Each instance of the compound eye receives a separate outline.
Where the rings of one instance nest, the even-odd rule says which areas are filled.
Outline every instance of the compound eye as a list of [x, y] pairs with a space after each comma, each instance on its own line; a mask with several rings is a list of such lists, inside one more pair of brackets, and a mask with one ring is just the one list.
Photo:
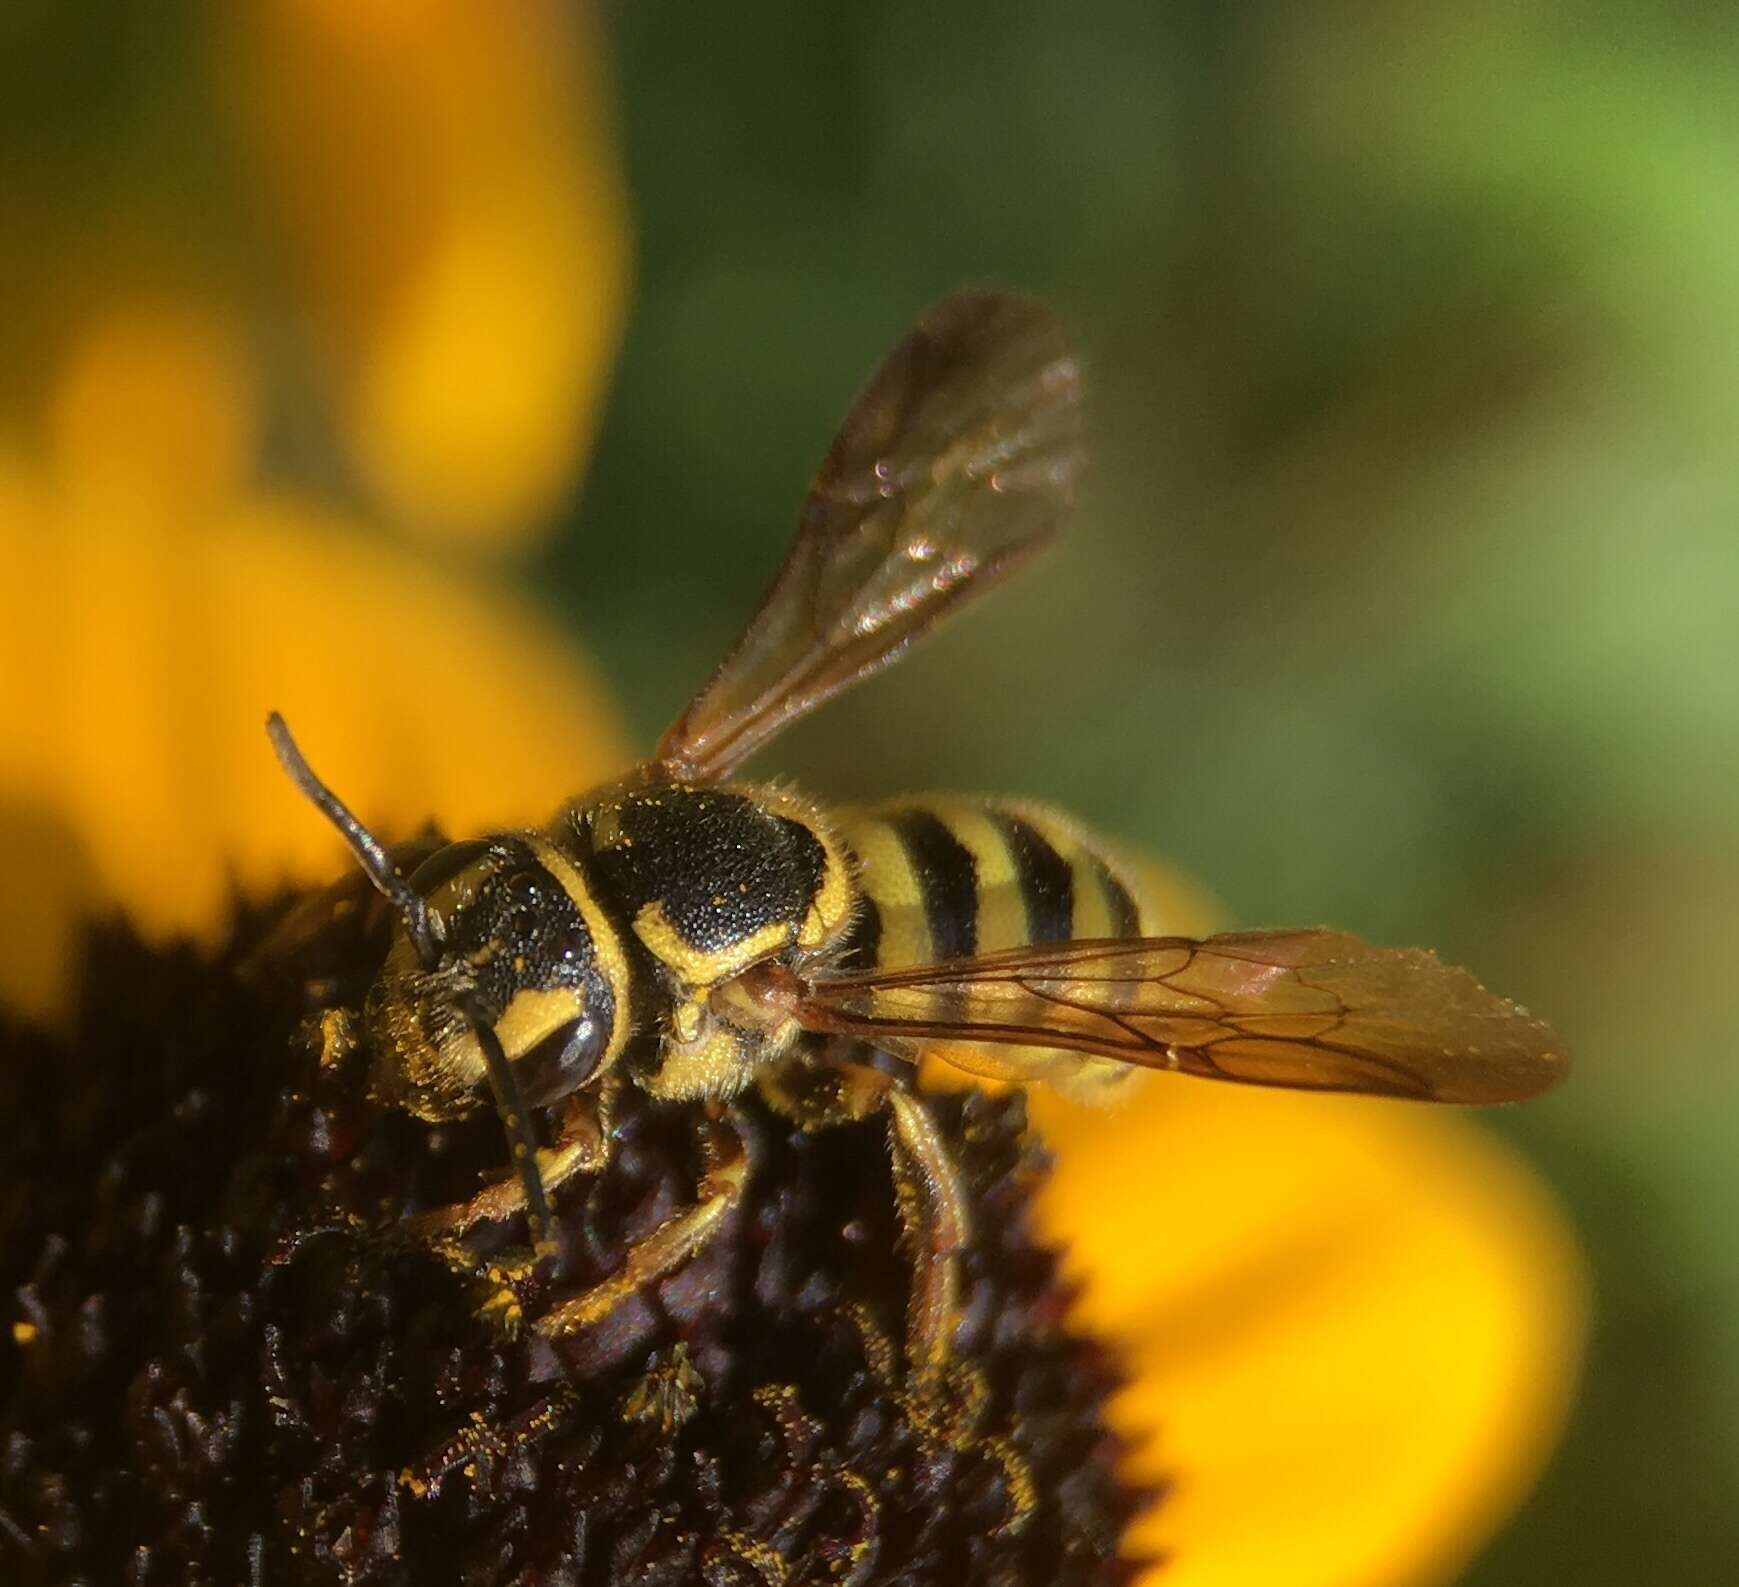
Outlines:
[[593, 1077], [606, 1046], [609, 1032], [602, 1022], [584, 1015], [550, 1032], [514, 1062], [527, 1106], [541, 1106], [570, 1095]]

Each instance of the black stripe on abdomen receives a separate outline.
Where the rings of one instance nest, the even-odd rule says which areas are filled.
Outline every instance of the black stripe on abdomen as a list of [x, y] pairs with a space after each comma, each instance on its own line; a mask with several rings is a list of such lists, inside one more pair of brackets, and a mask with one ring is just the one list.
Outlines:
[[1032, 825], [1018, 817], [1000, 812], [990, 813], [1007, 846], [1025, 912], [1028, 940], [1035, 944], [1067, 941], [1073, 934], [1074, 891], [1072, 869], [1068, 861]]
[[938, 960], [972, 955], [976, 950], [978, 897], [976, 860], [939, 817], [925, 810], [903, 810], [888, 817], [888, 823], [903, 843], [918, 883], [931, 936], [932, 955]]
[[1096, 854], [1093, 859], [1095, 874], [1106, 900], [1111, 921], [1112, 935], [1121, 939], [1141, 936], [1139, 909], [1129, 890]]

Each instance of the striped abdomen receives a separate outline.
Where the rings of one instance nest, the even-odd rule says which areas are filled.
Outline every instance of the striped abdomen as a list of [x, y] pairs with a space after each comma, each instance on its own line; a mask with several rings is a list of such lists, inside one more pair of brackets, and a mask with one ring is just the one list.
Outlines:
[[[832, 812], [836, 830], [854, 858], [861, 902], [847, 942], [842, 966], [862, 970], [918, 964], [1046, 942], [1157, 934], [1154, 912], [1138, 876], [1074, 823], [1048, 807], [1018, 801], [922, 794]], [[994, 1051], [969, 1044], [946, 1053], [957, 1066], [997, 1077], [1108, 1081], [1128, 1073], [1126, 1066], [1069, 1052], [1022, 1050], [1016, 1063], [1000, 1060]]]

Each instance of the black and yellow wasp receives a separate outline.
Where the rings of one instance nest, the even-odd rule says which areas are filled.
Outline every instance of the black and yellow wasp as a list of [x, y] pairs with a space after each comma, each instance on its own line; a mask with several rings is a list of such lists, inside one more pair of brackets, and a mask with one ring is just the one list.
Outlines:
[[[700, 1249], [740, 1197], [751, 1166], [732, 1122], [732, 1099], [753, 1086], [772, 1108], [812, 1130], [883, 1113], [915, 1264], [906, 1343], [914, 1377], [933, 1380], [947, 1362], [966, 1213], [947, 1148], [901, 1061], [932, 1054], [972, 1073], [1106, 1088], [1135, 1066], [1256, 1084], [1468, 1104], [1525, 1099], [1559, 1079], [1567, 1060], [1549, 1027], [1425, 951], [1381, 949], [1327, 928], [1237, 933], [1197, 940], [1159, 935], [1138, 872], [1057, 811], [1010, 799], [927, 796], [825, 809], [780, 786], [733, 779], [741, 764], [799, 716], [897, 659], [918, 636], [1034, 555], [1068, 515], [1080, 464], [1080, 368], [1052, 316], [1029, 300], [982, 291], [949, 297], [920, 320], [859, 394], [803, 506], [789, 556], [742, 638], [643, 765], [563, 808], [547, 826], [445, 844], [403, 875], [383, 847], [312, 773], [275, 715], [269, 727], [286, 770], [338, 828], [398, 918], [361, 1020], [376, 1098], [430, 1122], [459, 1117], [494, 1097], [519, 1171], [417, 1221], [432, 1238], [454, 1240], [480, 1223], [525, 1215], [541, 1245], [552, 1191], [609, 1159], [611, 1100], [625, 1084], [692, 1107], [705, 1164], [696, 1199], [634, 1247], [618, 1275], [547, 1305], [532, 1325], [550, 1338], [590, 1325]], [[553, 1140], [539, 1149], [536, 1117], [555, 1114]]]

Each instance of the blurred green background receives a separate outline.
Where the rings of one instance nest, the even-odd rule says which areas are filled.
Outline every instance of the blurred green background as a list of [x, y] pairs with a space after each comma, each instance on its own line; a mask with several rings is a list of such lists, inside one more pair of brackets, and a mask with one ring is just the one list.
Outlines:
[[546, 560], [556, 590], [650, 738], [729, 639], [781, 554], [792, 510], [856, 383], [920, 305], [965, 282], [1007, 282], [1047, 296], [1079, 327], [1096, 393], [1096, 468], [1067, 547], [892, 674], [800, 729], [774, 759], [826, 794], [954, 785], [1043, 795], [1150, 846], [1216, 892], [1239, 924], [1333, 920], [1383, 940], [1429, 942], [1554, 1018], [1580, 1059], [1574, 1083], [1543, 1104], [1495, 1118], [1559, 1186], [1587, 1243], [1599, 1293], [1585, 1392], [1546, 1484], [1468, 1578], [1471, 1584], [1721, 1582], [1739, 1564], [1739, 821], [1739, 40], [1724, 9], [1687, 5], [1101, 4], [618, 6], [611, 11], [639, 265], [628, 339], [583, 501]]
[[[1493, 1119], [1556, 1184], [1583, 1235], [1599, 1291], [1585, 1387], [1564, 1447], [1541, 1489], [1466, 1579], [1474, 1585], [1727, 1582], [1739, 1556], [1739, 974], [1739, 40], [1729, 8], [1681, 3], [1176, 4], [674, 4], [624, 0], [604, 10], [636, 256], [625, 340], [582, 491], [507, 574], [591, 649], [648, 743], [732, 638], [781, 556], [802, 491], [857, 383], [925, 304], [966, 283], [1007, 284], [1043, 295], [1074, 325], [1092, 371], [1094, 467], [1076, 525], [1053, 556], [893, 672], [802, 727], [767, 762], [828, 797], [940, 785], [1043, 796], [1173, 861], [1245, 925], [1331, 921], [1390, 942], [1426, 942], [1553, 1018], [1580, 1059], [1574, 1082], [1542, 1104]], [[270, 294], [237, 163], [208, 120], [239, 88], [208, 75], [214, 9], [194, 0], [143, 8], [12, 0], [0, 15], [0, 280], [15, 298], [76, 304], [89, 283], [43, 245], [79, 201], [113, 189], [186, 221], [151, 267]], [[304, 354], [289, 331], [268, 345], [268, 471], [343, 493], [353, 482], [298, 409]], [[59, 333], [34, 307], [0, 324], [0, 355], [23, 368]], [[29, 396], [0, 380], [0, 424]]]

